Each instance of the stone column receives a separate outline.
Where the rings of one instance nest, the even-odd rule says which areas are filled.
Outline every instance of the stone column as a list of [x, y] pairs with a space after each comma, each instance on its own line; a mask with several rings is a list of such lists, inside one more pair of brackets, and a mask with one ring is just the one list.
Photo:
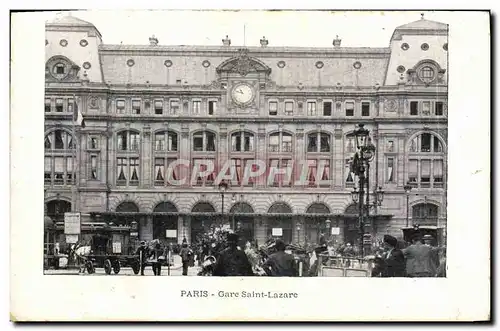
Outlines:
[[[265, 127], [259, 127], [258, 129], [257, 142], [257, 150], [256, 157], [257, 159], [266, 163], [266, 170], [267, 168], [269, 163], [266, 157], [266, 152], [267, 148], [266, 143], [266, 134]], [[265, 171], [263, 175], [260, 176], [257, 180], [257, 187], [262, 188], [266, 187], [267, 176], [266, 175], [267, 171]]]
[[[302, 157], [306, 155], [305, 151], [304, 130], [302, 127], [296, 128], [296, 143], [293, 163], [294, 163], [292, 179], [293, 179], [292, 186], [296, 182], [301, 180], [300, 176], [302, 175], [303, 167], [307, 167], [307, 161]], [[300, 186], [304, 187], [306, 186], [305, 182]]]
[[185, 182], [184, 187], [188, 187], [190, 182], [190, 176], [192, 167], [191, 163], [192, 161], [190, 158], [190, 151], [189, 130], [189, 126], [186, 124], [182, 124], [181, 133], [181, 137], [179, 147], [179, 154], [180, 160], [184, 160], [190, 162], [188, 167], [183, 166], [178, 168], [179, 170], [179, 180], [186, 178]]
[[332, 166], [334, 171], [333, 172], [334, 190], [342, 190], [344, 183], [344, 174], [345, 158], [348, 157], [343, 155], [344, 148], [343, 147], [343, 132], [342, 128], [336, 128], [334, 131], [334, 138], [333, 145], [334, 151], [333, 164]]
[[229, 154], [228, 150], [227, 135], [227, 128], [224, 123], [220, 125], [219, 131], [218, 148], [217, 146], [218, 154], [218, 159], [215, 160], [214, 168], [216, 172], [216, 176], [218, 176], [219, 172], [226, 163], [228, 159]]

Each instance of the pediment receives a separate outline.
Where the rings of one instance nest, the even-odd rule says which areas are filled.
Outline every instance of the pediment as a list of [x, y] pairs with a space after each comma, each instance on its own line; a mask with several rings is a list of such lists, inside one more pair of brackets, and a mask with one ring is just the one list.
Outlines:
[[219, 74], [224, 72], [231, 73], [237, 73], [241, 75], [241, 76], [245, 76], [252, 72], [270, 74], [272, 70], [268, 66], [261, 61], [256, 58], [248, 56], [248, 49], [240, 49], [237, 57], [230, 58], [219, 65], [215, 71]]

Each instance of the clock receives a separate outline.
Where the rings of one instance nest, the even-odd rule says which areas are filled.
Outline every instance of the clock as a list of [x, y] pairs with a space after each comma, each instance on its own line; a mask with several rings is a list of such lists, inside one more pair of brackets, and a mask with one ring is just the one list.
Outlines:
[[244, 83], [240, 83], [240, 84], [235, 85], [231, 93], [233, 101], [239, 104], [246, 104], [253, 100], [254, 96], [254, 92], [253, 88], [249, 85]]

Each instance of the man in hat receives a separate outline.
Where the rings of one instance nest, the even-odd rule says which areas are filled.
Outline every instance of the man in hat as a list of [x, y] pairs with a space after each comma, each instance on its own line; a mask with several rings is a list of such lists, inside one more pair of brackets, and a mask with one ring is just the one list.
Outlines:
[[271, 275], [281, 277], [292, 277], [297, 275], [297, 271], [295, 267], [295, 261], [293, 255], [289, 254], [285, 252], [286, 245], [281, 239], [277, 239], [275, 244], [276, 252], [270, 255], [266, 262], [264, 263], [263, 267], [271, 269]]
[[146, 264], [146, 261], [148, 249], [145, 241], [141, 241], [140, 245], [137, 250], [135, 254], [139, 256], [139, 260], [141, 276], [144, 276], [144, 272]]
[[432, 261], [433, 257], [440, 249], [422, 243], [422, 239], [421, 234], [417, 233], [413, 236], [412, 241], [413, 243], [407, 248], [403, 249], [403, 253], [406, 259], [406, 272], [409, 277], [433, 277], [435, 274], [435, 268]]
[[404, 277], [405, 273], [405, 258], [403, 253], [398, 247], [398, 241], [395, 237], [388, 235], [384, 235], [383, 244], [387, 250], [384, 263], [385, 267], [382, 273], [382, 277]]
[[190, 260], [193, 253], [193, 252], [188, 246], [187, 241], [183, 241], [181, 250], [180, 250], [179, 254], [181, 258], [182, 262], [183, 274], [182, 272], [183, 277], [188, 275], [188, 269]]
[[217, 260], [216, 265], [214, 269], [213, 276], [253, 276], [253, 272], [252, 267], [249, 261], [247, 256], [243, 250], [238, 249], [238, 235], [233, 233], [229, 233], [227, 239], [228, 247], [221, 252]]

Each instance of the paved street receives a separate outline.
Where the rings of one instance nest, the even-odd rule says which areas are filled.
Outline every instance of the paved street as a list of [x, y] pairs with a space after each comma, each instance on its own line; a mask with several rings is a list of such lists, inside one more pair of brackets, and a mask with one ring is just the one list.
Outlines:
[[[107, 275], [104, 270], [104, 268], [96, 268], [96, 272], [90, 276], [136, 276], [133, 272], [131, 268], [121, 268], [120, 273], [116, 275], [112, 272], [111, 275]], [[47, 275], [74, 275], [89, 276], [88, 272], [84, 274], [79, 274], [77, 270], [67, 270], [63, 269], [61, 270], [46, 270], [43, 272]], [[176, 266], [171, 268], [170, 275], [173, 276], [182, 276], [182, 266]], [[196, 276], [199, 271], [199, 267], [190, 267], [188, 270], [188, 276]], [[146, 267], [145, 272], [145, 276], [154, 276], [153, 272], [151, 267]], [[162, 267], [162, 276], [168, 276], [168, 271], [167, 267]]]

